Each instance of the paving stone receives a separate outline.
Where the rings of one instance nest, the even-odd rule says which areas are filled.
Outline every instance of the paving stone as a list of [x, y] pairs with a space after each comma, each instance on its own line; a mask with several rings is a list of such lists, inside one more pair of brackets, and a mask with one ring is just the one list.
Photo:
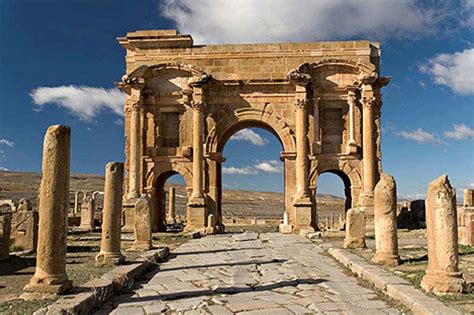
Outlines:
[[156, 304], [144, 306], [143, 308], [146, 315], [155, 315], [160, 314], [165, 312], [166, 308], [166, 304], [162, 303], [158, 304]]

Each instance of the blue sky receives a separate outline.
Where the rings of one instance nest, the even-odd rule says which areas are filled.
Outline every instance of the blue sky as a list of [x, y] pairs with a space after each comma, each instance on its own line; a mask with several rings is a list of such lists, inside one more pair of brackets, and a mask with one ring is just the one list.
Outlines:
[[[382, 42], [382, 75], [394, 77], [383, 95], [382, 133], [383, 169], [396, 177], [400, 196], [415, 198], [425, 193], [428, 182], [443, 173], [448, 173], [454, 186], [461, 190], [474, 184], [474, 0], [446, 1], [381, 1], [279, 1], [209, 1], [184, 0], [166, 1], [138, 0], [131, 1], [93, 0], [56, 1], [52, 0], [2, 0], [0, 6], [0, 169], [40, 172], [42, 139], [48, 124], [69, 124], [72, 128], [71, 171], [81, 173], [103, 173], [105, 162], [124, 159], [123, 144], [122, 96], [113, 88], [124, 72], [124, 51], [114, 39], [136, 29], [163, 29], [176, 28], [182, 33], [191, 33], [198, 44], [227, 43], [368, 39]], [[229, 188], [255, 189], [281, 191], [283, 182], [279, 160], [280, 145], [274, 136], [260, 129], [243, 132], [227, 143], [224, 152], [228, 160], [225, 164], [224, 185]], [[336, 178], [326, 177], [318, 184], [319, 192], [342, 194], [341, 184]]]

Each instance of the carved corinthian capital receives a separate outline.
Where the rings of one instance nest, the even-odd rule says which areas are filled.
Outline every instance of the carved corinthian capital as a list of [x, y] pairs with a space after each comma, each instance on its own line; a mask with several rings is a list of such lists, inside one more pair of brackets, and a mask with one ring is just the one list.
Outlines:
[[375, 97], [371, 96], [364, 96], [362, 99], [362, 104], [363, 108], [368, 109], [373, 109], [375, 105], [376, 99]]
[[295, 109], [306, 109], [309, 103], [309, 100], [307, 99], [296, 99], [294, 102]]
[[311, 66], [307, 63], [303, 63], [293, 70], [291, 70], [287, 75], [287, 77], [290, 81], [294, 82], [298, 85], [306, 86], [307, 85], [311, 82], [310, 67]]
[[353, 91], [349, 91], [347, 95], [347, 101], [349, 105], [355, 105], [356, 103], [357, 97], [355, 92]]
[[197, 101], [191, 101], [190, 104], [190, 106], [193, 110], [198, 111], [202, 111], [204, 109], [205, 105], [203, 102]]

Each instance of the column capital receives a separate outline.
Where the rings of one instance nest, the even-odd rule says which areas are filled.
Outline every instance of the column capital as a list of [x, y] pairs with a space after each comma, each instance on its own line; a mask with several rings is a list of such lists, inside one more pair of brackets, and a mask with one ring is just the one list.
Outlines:
[[376, 99], [375, 97], [371, 96], [363, 96], [362, 101], [362, 105], [364, 109], [373, 109], [375, 105]]
[[295, 99], [294, 104], [296, 110], [303, 110], [307, 108], [309, 103], [309, 100], [307, 99]]
[[203, 111], [205, 107], [205, 103], [204, 103], [200, 101], [191, 101], [189, 105], [194, 111], [201, 112]]
[[296, 84], [302, 86], [306, 86], [310, 83], [312, 78], [310, 74], [310, 64], [308, 63], [304, 63], [302, 64], [301, 64], [296, 68], [290, 71], [287, 75], [288, 80], [295, 83]]
[[350, 105], [354, 105], [356, 104], [357, 96], [355, 92], [356, 91], [350, 90], [349, 90], [347, 94], [347, 101]]

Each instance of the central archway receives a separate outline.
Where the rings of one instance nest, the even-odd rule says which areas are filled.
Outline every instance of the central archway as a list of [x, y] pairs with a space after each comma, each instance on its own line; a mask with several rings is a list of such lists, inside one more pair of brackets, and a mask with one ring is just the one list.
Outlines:
[[293, 219], [292, 211], [289, 211], [294, 191], [288, 188], [294, 187], [294, 159], [288, 159], [295, 151], [295, 141], [293, 133], [286, 122], [281, 118], [277, 116], [269, 105], [265, 109], [261, 110], [253, 108], [249, 108], [239, 109], [226, 115], [218, 121], [214, 128], [209, 132], [209, 136], [206, 140], [207, 171], [207, 175], [209, 203], [209, 212], [215, 214], [219, 223], [222, 224], [222, 164], [225, 160], [223, 157], [223, 150], [225, 145], [234, 134], [243, 129], [250, 128], [261, 128], [273, 134], [280, 143], [283, 150], [279, 158], [283, 160], [283, 171], [284, 183], [283, 187], [284, 195], [284, 207], [289, 216], [291, 222]]

